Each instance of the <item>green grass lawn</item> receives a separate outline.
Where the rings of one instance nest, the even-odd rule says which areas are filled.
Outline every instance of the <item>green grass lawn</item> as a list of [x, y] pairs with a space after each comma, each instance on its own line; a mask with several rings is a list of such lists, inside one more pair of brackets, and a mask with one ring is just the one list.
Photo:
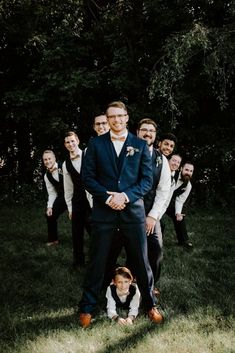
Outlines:
[[[199, 211], [187, 216], [188, 227], [194, 247], [192, 252], [185, 251], [175, 245], [176, 241], [172, 226], [168, 221], [164, 241], [164, 258], [161, 281], [161, 297], [160, 304], [165, 316], [165, 324], [158, 326], [152, 324], [142, 313], [132, 327], [122, 327], [109, 321], [105, 315], [105, 306], [104, 294], [101, 298], [98, 314], [92, 326], [86, 330], [80, 328], [78, 324], [77, 308], [80, 297], [85, 270], [75, 271], [71, 269], [72, 256], [70, 223], [65, 214], [60, 220], [60, 245], [53, 248], [46, 248], [46, 224], [43, 214], [43, 208], [30, 205], [26, 207], [19, 206], [3, 207], [0, 212], [0, 230], [1, 234], [0, 269], [1, 288], [0, 295], [0, 353], [111, 353], [118, 352], [155, 353], [231, 353], [235, 351], [233, 305], [234, 307], [234, 225], [235, 213], [216, 210]], [[122, 256], [119, 261], [125, 263]]]

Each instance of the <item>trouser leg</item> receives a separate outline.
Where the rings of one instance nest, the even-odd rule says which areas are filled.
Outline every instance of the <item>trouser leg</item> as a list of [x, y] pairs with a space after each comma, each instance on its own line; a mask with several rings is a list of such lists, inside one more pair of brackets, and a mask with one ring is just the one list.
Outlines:
[[161, 268], [161, 263], [163, 255], [162, 248], [163, 243], [162, 240], [162, 234], [161, 230], [160, 221], [157, 221], [155, 226], [154, 233], [147, 236], [148, 250], [148, 255], [149, 261], [153, 274], [155, 283], [159, 280], [160, 276]]
[[47, 224], [48, 236], [48, 242], [53, 242], [58, 240], [58, 226], [57, 222], [58, 218], [67, 208], [64, 198], [58, 197], [57, 197], [53, 204], [52, 211], [52, 216], [48, 216], [46, 215]]
[[84, 283], [84, 289], [82, 297], [79, 305], [80, 307], [80, 311], [84, 313], [92, 313], [94, 310], [97, 303], [99, 294], [101, 290], [104, 280], [104, 275], [106, 268], [107, 264], [107, 260], [110, 252], [112, 242], [116, 234], [117, 230], [112, 224], [103, 224], [98, 222], [92, 224], [91, 241], [91, 260], [88, 267]]
[[151, 268], [149, 263], [147, 249], [147, 243], [145, 225], [144, 223], [142, 224], [134, 224], [126, 225], [121, 229], [123, 233], [125, 238], [125, 242], [127, 249], [128, 256], [130, 260], [131, 265], [134, 269], [138, 286], [140, 290], [142, 298], [142, 302], [146, 310], [150, 310], [156, 303], [156, 299], [153, 293], [153, 276]]
[[181, 221], [173, 220], [177, 238], [179, 244], [181, 244], [181, 245], [187, 242], [188, 242], [188, 236], [186, 226], [185, 220], [184, 217]]
[[108, 256], [106, 268], [104, 278], [103, 288], [107, 288], [107, 287], [110, 283], [113, 277], [114, 272], [116, 267], [118, 256], [119, 256], [124, 245], [124, 241], [122, 233], [118, 229], [115, 233]]

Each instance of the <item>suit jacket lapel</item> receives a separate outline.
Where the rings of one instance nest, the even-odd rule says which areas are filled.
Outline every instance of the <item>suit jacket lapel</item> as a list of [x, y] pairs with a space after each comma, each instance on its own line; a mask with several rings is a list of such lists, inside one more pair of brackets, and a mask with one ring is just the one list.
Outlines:
[[107, 152], [109, 161], [113, 164], [114, 169], [117, 174], [118, 174], [117, 157], [117, 155], [115, 149], [111, 140], [110, 133], [111, 132], [108, 132], [105, 137], [106, 137], [104, 143], [105, 141], [105, 151]]
[[121, 173], [122, 173], [126, 163], [128, 157], [126, 156], [127, 154], [127, 146], [131, 146], [132, 144], [132, 137], [129, 132], [125, 141], [121, 152], [119, 158], [121, 158], [121, 160], [119, 162], [119, 167], [120, 165], [119, 171], [119, 175], [121, 175]]

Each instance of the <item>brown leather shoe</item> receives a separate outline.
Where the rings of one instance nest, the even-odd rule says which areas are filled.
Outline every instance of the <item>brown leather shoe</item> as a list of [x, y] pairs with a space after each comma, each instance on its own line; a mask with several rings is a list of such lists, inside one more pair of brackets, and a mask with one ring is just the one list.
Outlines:
[[159, 311], [158, 311], [156, 307], [153, 307], [152, 309], [148, 311], [148, 315], [151, 321], [155, 323], [159, 324], [163, 321], [163, 317]]
[[159, 299], [160, 295], [160, 290], [158, 288], [154, 288], [153, 291], [154, 295]]
[[84, 328], [88, 328], [86, 327], [90, 326], [91, 322], [91, 314], [87, 313], [82, 313], [79, 315], [79, 319], [80, 325]]
[[49, 247], [52, 246], [60, 244], [59, 243], [59, 242], [57, 239], [56, 241], [48, 242], [45, 244]]

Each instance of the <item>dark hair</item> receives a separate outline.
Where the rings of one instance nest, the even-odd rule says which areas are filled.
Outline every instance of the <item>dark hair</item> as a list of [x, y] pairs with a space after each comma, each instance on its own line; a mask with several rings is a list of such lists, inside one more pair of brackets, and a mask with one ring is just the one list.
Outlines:
[[177, 143], [177, 139], [175, 135], [173, 133], [167, 132], [169, 133], [164, 133], [160, 136], [159, 141], [160, 142], [164, 140], [170, 140], [174, 142], [175, 144]]
[[194, 163], [191, 161], [188, 160], [184, 161], [181, 165], [181, 167], [184, 167], [186, 163], [187, 164], [194, 166]]
[[116, 267], [113, 277], [114, 280], [116, 276], [119, 275], [124, 276], [122, 277], [127, 278], [131, 280], [132, 281], [133, 281], [133, 277], [130, 270], [128, 268], [124, 267], [118, 267], [117, 269]]
[[105, 112], [101, 111], [103, 112], [97, 113], [93, 116], [93, 123], [94, 123], [96, 118], [102, 116], [106, 116], [107, 117]]
[[155, 128], [156, 129], [157, 129], [157, 125], [155, 121], [149, 118], [143, 118], [145, 119], [141, 119], [138, 123], [137, 129], [139, 130], [143, 124], [150, 124], [154, 126]]

